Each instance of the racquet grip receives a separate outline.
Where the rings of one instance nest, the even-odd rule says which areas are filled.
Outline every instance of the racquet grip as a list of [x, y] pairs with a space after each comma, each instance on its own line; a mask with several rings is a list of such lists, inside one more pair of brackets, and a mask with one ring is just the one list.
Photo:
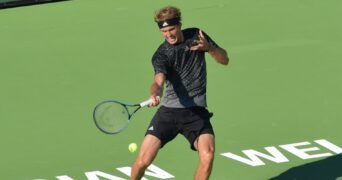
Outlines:
[[[140, 103], [140, 107], [144, 107], [149, 105], [152, 101], [152, 99], [148, 99], [150, 100], [147, 100], [143, 102]], [[158, 99], [161, 97], [157, 96]]]

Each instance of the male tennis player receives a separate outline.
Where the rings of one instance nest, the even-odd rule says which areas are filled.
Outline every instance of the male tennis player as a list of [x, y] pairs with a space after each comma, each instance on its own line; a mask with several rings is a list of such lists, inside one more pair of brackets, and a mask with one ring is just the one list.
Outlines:
[[212, 114], [207, 111], [206, 92], [206, 69], [205, 52], [209, 53], [219, 64], [227, 65], [229, 60], [226, 51], [220, 47], [207, 35], [201, 30], [197, 28], [181, 29], [181, 13], [179, 9], [171, 6], [167, 6], [157, 11], [154, 18], [165, 40], [159, 47], [152, 57], [152, 63], [155, 71], [154, 80], [150, 90], [152, 102], [149, 106], [157, 106], [160, 102], [159, 97], [162, 97], [164, 84], [166, 84], [165, 94], [162, 105], [158, 110], [149, 125], [136, 160], [132, 165], [131, 180], [140, 180], [144, 174], [145, 170], [152, 162], [161, 148], [179, 134], [182, 134], [189, 142], [192, 150], [198, 151], [200, 161], [194, 179], [198, 180], [203, 179], [208, 179], [211, 173], [213, 163], [215, 146], [214, 139], [214, 132], [211, 124], [209, 120]]

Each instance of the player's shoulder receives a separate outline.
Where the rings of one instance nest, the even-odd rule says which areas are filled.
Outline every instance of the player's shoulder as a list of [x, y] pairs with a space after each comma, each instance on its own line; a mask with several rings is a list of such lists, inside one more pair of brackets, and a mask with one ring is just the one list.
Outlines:
[[199, 34], [199, 31], [200, 29], [196, 27], [190, 27], [192, 28], [187, 28], [182, 30], [182, 32], [184, 36], [185, 40], [188, 39], [190, 39], [197, 38]]
[[168, 44], [166, 40], [163, 40], [165, 41], [161, 43], [157, 49], [156, 52], [163, 53], [161, 52], [166, 52], [169, 48], [170, 45]]
[[196, 27], [189, 27], [191, 28], [186, 28], [182, 30], [183, 34], [186, 35], [194, 34], [198, 33], [200, 29]]
[[165, 40], [164, 42], [160, 44], [153, 55], [152, 59], [161, 59], [159, 58], [163, 57], [167, 56], [170, 50], [170, 46]]

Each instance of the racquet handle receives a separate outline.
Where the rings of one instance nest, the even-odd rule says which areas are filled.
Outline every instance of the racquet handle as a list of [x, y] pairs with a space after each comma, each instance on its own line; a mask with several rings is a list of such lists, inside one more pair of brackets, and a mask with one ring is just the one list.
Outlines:
[[[149, 105], [152, 101], [151, 99], [145, 101], [141, 103], [140, 102], [140, 107], [144, 107]], [[161, 97], [157, 96], [158, 99]]]

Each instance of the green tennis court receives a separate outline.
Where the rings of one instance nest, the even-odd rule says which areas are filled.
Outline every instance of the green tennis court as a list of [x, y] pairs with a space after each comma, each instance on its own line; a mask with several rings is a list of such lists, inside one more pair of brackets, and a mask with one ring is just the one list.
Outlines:
[[[4, 9], [0, 10], [0, 150], [1, 180], [78, 180], [129, 179], [129, 167], [137, 155], [128, 151], [128, 144], [132, 142], [140, 143], [150, 120], [156, 109], [148, 108], [138, 112], [129, 126], [124, 132], [114, 136], [104, 134], [95, 127], [92, 118], [92, 110], [98, 102], [108, 99], [116, 99], [135, 104], [148, 98], [154, 72], [151, 63], [151, 56], [163, 40], [153, 19], [154, 10], [166, 5], [174, 5], [181, 8], [183, 16], [183, 27], [199, 27], [209, 34], [218, 44], [227, 49], [230, 59], [230, 66], [220, 66], [207, 56], [209, 109], [215, 114], [212, 120], [216, 135], [216, 155], [211, 180], [264, 180], [268, 179], [287, 180], [317, 179], [321, 180], [342, 179], [342, 60], [342, 1], [334, 0], [261, 0], [257, 1], [235, 0], [187, 1], [175, 0], [151, 1], [72, 0], [60, 2]], [[146, 180], [170, 179], [191, 180], [197, 165], [197, 154], [191, 151], [186, 140], [180, 136], [162, 149], [145, 176]]]

